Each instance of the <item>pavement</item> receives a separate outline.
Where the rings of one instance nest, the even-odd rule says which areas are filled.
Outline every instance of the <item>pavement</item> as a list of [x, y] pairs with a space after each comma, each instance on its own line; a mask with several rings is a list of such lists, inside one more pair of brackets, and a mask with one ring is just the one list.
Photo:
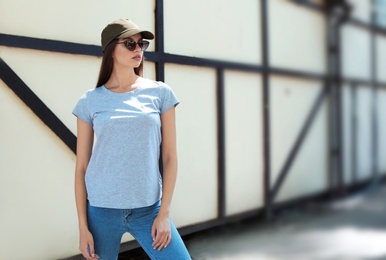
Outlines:
[[[277, 213], [271, 221], [255, 220], [250, 220], [204, 231], [184, 238], [187, 247], [193, 260], [300, 260], [377, 260], [386, 259], [386, 185], [373, 186], [344, 198], [337, 200], [318, 203], [311, 203]], [[149, 259], [141, 252], [141, 248], [127, 253], [124, 258], [123, 254], [119, 259]]]
[[185, 242], [193, 260], [202, 260], [206, 259], [221, 260], [313, 260], [377, 260], [386, 259], [386, 185], [369, 188], [345, 198], [333, 201], [315, 204], [309, 204], [279, 213], [272, 221], [250, 221], [204, 232], [197, 235]]

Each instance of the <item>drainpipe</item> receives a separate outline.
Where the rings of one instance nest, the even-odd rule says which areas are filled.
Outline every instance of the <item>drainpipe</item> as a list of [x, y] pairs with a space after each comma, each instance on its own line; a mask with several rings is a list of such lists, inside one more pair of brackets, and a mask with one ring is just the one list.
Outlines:
[[325, 0], [324, 3], [327, 19], [328, 43], [328, 56], [327, 60], [328, 64], [328, 75], [326, 84], [329, 90], [329, 145], [330, 149], [329, 156], [329, 187], [331, 197], [342, 196], [345, 194], [343, 157], [343, 126], [342, 122], [343, 117], [342, 110], [342, 84], [341, 43], [341, 31], [342, 25], [350, 18], [351, 6], [344, 0], [339, 1], [329, 0]]

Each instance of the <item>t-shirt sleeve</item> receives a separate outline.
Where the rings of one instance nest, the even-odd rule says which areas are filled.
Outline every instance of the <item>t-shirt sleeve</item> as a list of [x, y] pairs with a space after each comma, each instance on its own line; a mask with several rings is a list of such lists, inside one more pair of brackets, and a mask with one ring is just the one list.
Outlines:
[[75, 116], [81, 119], [88, 124], [92, 126], [93, 126], [93, 123], [89, 108], [87, 102], [87, 93], [86, 93], [79, 99], [72, 112]]
[[161, 91], [161, 95], [162, 101], [161, 99], [160, 113], [162, 114], [169, 110], [171, 107], [176, 106], [180, 103], [178, 99], [169, 85], [162, 83], [160, 86]]

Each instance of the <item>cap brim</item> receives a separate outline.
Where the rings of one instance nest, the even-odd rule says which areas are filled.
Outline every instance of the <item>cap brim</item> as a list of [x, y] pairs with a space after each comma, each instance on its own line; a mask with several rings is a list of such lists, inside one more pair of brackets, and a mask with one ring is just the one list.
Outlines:
[[149, 31], [134, 29], [127, 31], [123, 33], [116, 38], [118, 38], [122, 39], [123, 38], [127, 38], [139, 33], [141, 34], [144, 39], [150, 39], [150, 40], [154, 39], [154, 34]]

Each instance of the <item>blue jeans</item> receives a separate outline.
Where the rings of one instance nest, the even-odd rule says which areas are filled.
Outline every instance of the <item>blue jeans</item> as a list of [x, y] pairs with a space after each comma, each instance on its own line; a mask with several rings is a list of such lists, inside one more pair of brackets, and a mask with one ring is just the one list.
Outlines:
[[124, 233], [128, 232], [132, 235], [145, 251], [151, 259], [173, 259], [180, 260], [191, 259], [189, 254], [175, 226], [171, 220], [171, 241], [169, 245], [160, 251], [152, 247], [153, 240], [151, 234], [151, 230], [154, 220], [158, 214], [160, 207], [160, 201], [151, 206], [133, 209], [114, 209], [95, 207], [88, 204], [88, 223], [89, 229], [94, 239], [94, 249], [96, 254], [100, 257], [99, 260], [110, 260], [117, 259], [119, 252], [121, 239]]

